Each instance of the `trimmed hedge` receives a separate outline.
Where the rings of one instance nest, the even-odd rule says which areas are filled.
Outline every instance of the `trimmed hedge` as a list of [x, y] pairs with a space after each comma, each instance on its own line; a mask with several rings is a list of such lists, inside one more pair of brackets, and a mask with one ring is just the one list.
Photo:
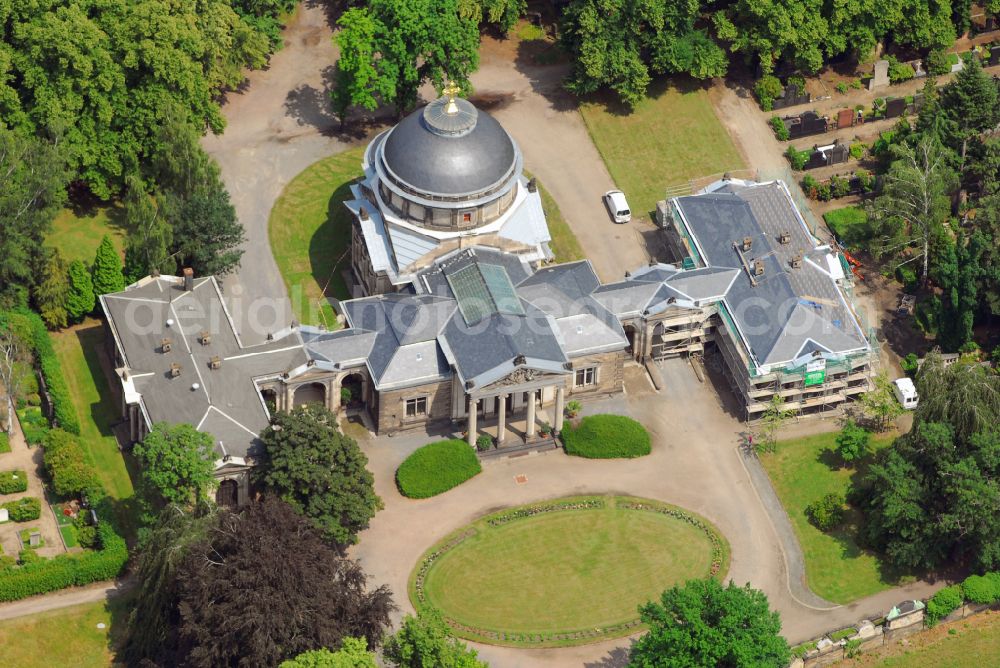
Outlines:
[[9, 520], [16, 522], [22, 522], [33, 521], [39, 519], [41, 512], [41, 502], [39, 498], [35, 497], [23, 497], [23, 498], [5, 503], [1, 506], [9, 511]]
[[960, 607], [963, 603], [963, 597], [961, 585], [953, 585], [944, 588], [935, 593], [927, 602], [925, 615], [929, 626], [932, 626], [952, 612]]
[[649, 454], [651, 450], [651, 440], [648, 431], [638, 421], [625, 416], [610, 414], [600, 414], [586, 417], [581, 420], [578, 426], [566, 425], [561, 434], [566, 453], [587, 458], [632, 458]]
[[31, 340], [26, 342], [31, 346], [37, 365], [44, 379], [47, 390], [52, 403], [53, 417], [58, 426], [71, 433], [79, 435], [80, 431], [79, 421], [72, 403], [59, 361], [55, 353], [47, 328], [39, 315], [25, 308], [20, 308], [0, 313], [0, 323], [14, 316], [19, 318], [27, 327]]
[[10, 470], [6, 471], [0, 471], [0, 494], [12, 494], [27, 491], [28, 485], [26, 472], [22, 470]]
[[966, 578], [961, 585], [961, 591], [967, 601], [976, 604], [991, 604], [1000, 600], [1000, 578], [997, 573], [989, 573], [983, 576], [977, 575], [972, 575]]
[[91, 498], [97, 497], [101, 487], [96, 471], [86, 460], [84, 451], [77, 438], [61, 429], [53, 429], [46, 436], [44, 448], [44, 464], [52, 483], [52, 488], [59, 497], [71, 498], [84, 494]]
[[124, 539], [116, 533], [110, 523], [105, 521], [98, 525], [97, 532], [100, 551], [87, 552], [80, 554], [62, 554], [50, 559], [31, 560], [20, 567], [7, 565], [0, 567], [0, 601], [12, 601], [73, 586], [80, 586], [99, 581], [113, 579], [121, 572], [128, 559], [128, 550]]
[[410, 498], [428, 498], [447, 491], [480, 473], [482, 469], [474, 450], [462, 440], [451, 439], [431, 443], [416, 450], [399, 467], [396, 474], [397, 486], [402, 494]]

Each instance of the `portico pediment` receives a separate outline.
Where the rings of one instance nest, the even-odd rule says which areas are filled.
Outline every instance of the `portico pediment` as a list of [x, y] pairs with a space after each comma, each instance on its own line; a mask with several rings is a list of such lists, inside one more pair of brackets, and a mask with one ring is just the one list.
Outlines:
[[512, 391], [522, 386], [526, 388], [542, 386], [543, 385], [560, 383], [564, 381], [563, 375], [528, 367], [518, 367], [508, 374], [489, 384], [477, 389], [476, 394], [495, 392]]

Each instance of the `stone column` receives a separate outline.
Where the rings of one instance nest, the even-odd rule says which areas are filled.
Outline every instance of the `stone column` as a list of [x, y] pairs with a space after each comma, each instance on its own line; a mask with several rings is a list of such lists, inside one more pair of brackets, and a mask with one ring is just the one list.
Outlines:
[[560, 385], [557, 389], [556, 393], [555, 412], [555, 419], [554, 430], [556, 434], [561, 432], [563, 427], [564, 409], [564, 386]]
[[468, 444], [472, 447], [476, 447], [477, 429], [477, 420], [478, 400], [470, 397], [469, 400], [468, 421], [467, 430], [468, 430], [467, 439]]
[[527, 418], [527, 436], [529, 439], [534, 437], [536, 433], [535, 414], [535, 390], [528, 391]]
[[326, 391], [327, 407], [329, 411], [336, 413], [340, 406], [340, 402], [339, 387], [337, 382], [334, 378], [327, 383]]
[[497, 444], [501, 445], [505, 439], [506, 429], [505, 418], [506, 420], [506, 404], [507, 394], [502, 394], [497, 397], [497, 401], [499, 402], [498, 411], [498, 421]]
[[285, 406], [284, 410], [290, 413], [294, 405], [294, 388], [290, 385], [285, 384], [284, 388], [285, 402]]

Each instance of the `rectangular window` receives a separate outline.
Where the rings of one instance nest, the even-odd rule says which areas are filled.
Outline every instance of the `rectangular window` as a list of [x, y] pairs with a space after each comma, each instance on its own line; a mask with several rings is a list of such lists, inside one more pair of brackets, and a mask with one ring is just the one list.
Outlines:
[[419, 398], [407, 399], [405, 403], [405, 413], [406, 417], [417, 417], [427, 415], [427, 397], [417, 397]]
[[586, 368], [577, 369], [575, 373], [575, 387], [583, 387], [595, 385], [596, 383], [597, 367], [588, 367]]
[[464, 212], [462, 215], [464, 224], [465, 223], [470, 223], [472, 220], [472, 213], [470, 212]]

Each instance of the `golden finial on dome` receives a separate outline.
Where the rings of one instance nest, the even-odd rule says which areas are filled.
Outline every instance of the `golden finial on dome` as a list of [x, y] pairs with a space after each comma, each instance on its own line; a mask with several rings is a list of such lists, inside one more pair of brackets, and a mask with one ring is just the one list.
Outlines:
[[461, 92], [461, 88], [452, 80], [449, 80], [448, 84], [442, 89], [442, 94], [448, 97], [448, 102], [445, 108], [445, 113], [449, 115], [457, 114], [459, 110], [455, 101], [456, 99], [456, 95]]

